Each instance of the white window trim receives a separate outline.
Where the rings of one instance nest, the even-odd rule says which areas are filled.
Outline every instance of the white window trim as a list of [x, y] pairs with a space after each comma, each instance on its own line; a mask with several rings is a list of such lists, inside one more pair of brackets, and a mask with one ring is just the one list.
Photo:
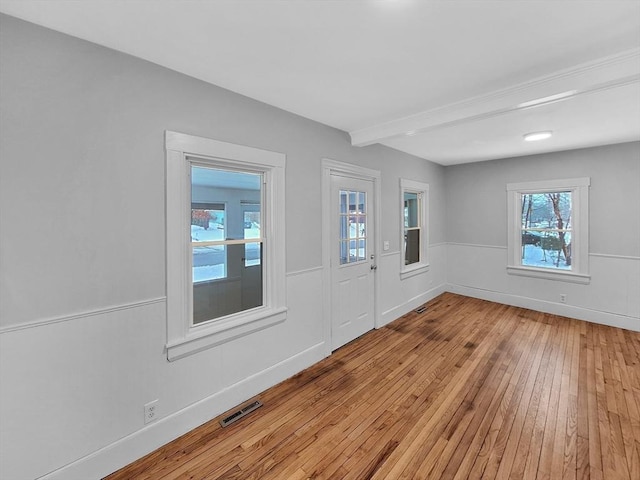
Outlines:
[[[429, 227], [428, 219], [429, 201], [429, 185], [426, 183], [400, 178], [400, 185], [400, 278], [403, 280], [428, 271], [429, 269], [428, 247]], [[404, 250], [403, 246], [404, 242], [404, 196], [405, 192], [418, 193], [420, 201], [419, 210], [421, 235], [420, 236], [420, 262], [414, 263], [409, 265], [405, 265]]]
[[[589, 266], [589, 221], [588, 200], [590, 181], [589, 177], [576, 178], [507, 184], [508, 206], [508, 259], [507, 270], [509, 274], [584, 284], [590, 283]], [[572, 270], [568, 271], [526, 266], [521, 264], [521, 201], [522, 194], [537, 193], [562, 192], [570, 191], [572, 195], [572, 229], [575, 233], [572, 237]]]
[[[286, 319], [285, 237], [284, 213], [285, 205], [285, 173], [286, 155], [279, 153], [175, 132], [167, 131], [165, 135], [166, 161], [166, 201], [167, 295], [167, 358], [171, 361], [271, 326]], [[263, 275], [265, 288], [263, 306], [192, 326], [192, 260], [189, 230], [191, 206], [190, 187], [190, 172], [192, 159], [233, 168], [260, 171], [264, 173], [265, 223], [265, 257]]]

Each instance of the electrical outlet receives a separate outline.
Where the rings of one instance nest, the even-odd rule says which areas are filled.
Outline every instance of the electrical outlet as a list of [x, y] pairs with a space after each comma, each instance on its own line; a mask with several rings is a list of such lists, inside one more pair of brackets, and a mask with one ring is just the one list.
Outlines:
[[560, 294], [560, 302], [562, 303], [566, 303], [567, 299], [567, 295], [565, 294]]
[[155, 420], [157, 416], [158, 412], [157, 410], [158, 406], [158, 399], [155, 400], [144, 405], [144, 423], [146, 424], [151, 422]]

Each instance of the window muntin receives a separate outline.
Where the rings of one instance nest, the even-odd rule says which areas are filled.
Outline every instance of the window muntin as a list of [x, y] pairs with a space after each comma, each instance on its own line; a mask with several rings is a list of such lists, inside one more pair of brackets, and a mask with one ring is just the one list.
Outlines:
[[428, 258], [428, 199], [429, 185], [425, 183], [406, 179], [400, 179], [400, 207], [401, 223], [400, 238], [401, 258], [400, 275], [402, 279], [427, 271], [429, 267]]
[[340, 265], [345, 264], [366, 261], [367, 241], [367, 229], [366, 192], [361, 192], [340, 190], [339, 193], [340, 198], [339, 203], [340, 212], [339, 217], [339, 225]]
[[511, 274], [567, 281], [577, 283], [588, 283], [590, 279], [588, 272], [588, 219], [588, 197], [590, 178], [568, 179], [507, 184], [508, 200], [508, 257], [507, 272]]

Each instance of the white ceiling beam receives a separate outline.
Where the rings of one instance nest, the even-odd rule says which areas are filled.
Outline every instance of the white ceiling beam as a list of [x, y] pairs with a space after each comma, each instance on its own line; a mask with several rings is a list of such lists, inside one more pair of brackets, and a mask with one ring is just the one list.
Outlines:
[[[635, 48], [620, 53], [559, 71], [504, 89], [405, 117], [400, 118], [349, 133], [353, 146], [364, 146], [382, 142], [389, 139], [410, 136], [440, 128], [452, 126], [521, 110], [530, 109], [607, 89], [622, 87], [635, 83], [640, 85], [640, 48]], [[560, 94], [566, 94], [561, 98], [552, 98]], [[535, 105], [526, 105], [533, 101]]]

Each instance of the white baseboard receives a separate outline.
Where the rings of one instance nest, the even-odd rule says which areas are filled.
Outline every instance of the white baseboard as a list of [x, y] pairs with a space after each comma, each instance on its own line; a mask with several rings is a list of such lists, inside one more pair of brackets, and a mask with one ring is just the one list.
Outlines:
[[442, 284], [440, 285], [412, 298], [404, 303], [396, 306], [382, 313], [381, 318], [381, 323], [377, 328], [382, 327], [395, 320], [403, 315], [447, 291], [446, 284]]
[[533, 310], [587, 321], [594, 323], [606, 325], [625, 329], [633, 331], [640, 331], [640, 319], [638, 318], [600, 311], [569, 305], [545, 301], [537, 299], [459, 285], [453, 284], [447, 284], [444, 290], [453, 293], [495, 302]]
[[218, 416], [226, 411], [277, 384], [325, 358], [325, 347], [323, 341], [279, 363], [245, 379], [224, 390], [202, 400], [141, 429], [91, 454], [40, 478], [39, 480], [81, 480], [99, 479], [146, 455], [154, 450]]

